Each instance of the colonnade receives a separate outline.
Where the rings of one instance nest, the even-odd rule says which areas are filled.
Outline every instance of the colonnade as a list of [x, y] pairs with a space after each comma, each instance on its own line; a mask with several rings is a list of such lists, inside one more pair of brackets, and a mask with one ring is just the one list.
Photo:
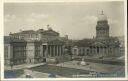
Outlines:
[[109, 54], [109, 49], [106, 47], [95, 46], [91, 46], [93, 47], [90, 47], [90, 53], [95, 55], [99, 55], [98, 56], [102, 54], [102, 56], [107, 55], [105, 54]]
[[42, 49], [41, 47], [42, 52], [43, 53], [41, 53], [43, 57], [49, 57], [62, 56], [63, 52], [63, 46], [61, 45], [42, 45]]

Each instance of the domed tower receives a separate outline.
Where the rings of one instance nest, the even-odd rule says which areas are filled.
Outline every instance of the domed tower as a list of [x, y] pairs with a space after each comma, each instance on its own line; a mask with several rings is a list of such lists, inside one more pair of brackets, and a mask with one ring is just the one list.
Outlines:
[[99, 15], [96, 27], [96, 38], [99, 39], [107, 39], [109, 36], [109, 26], [107, 18], [104, 14], [102, 10], [102, 13]]

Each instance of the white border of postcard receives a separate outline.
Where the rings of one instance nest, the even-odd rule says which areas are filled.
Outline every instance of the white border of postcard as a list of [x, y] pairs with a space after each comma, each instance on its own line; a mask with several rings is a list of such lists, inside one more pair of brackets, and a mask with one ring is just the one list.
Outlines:
[[[0, 23], [0, 52], [1, 50], [0, 57], [1, 62], [0, 60], [1, 67], [0, 70], [1, 68], [1, 80], [13, 80], [11, 81], [18, 80], [31, 80], [29, 81], [34, 80], [64, 80], [62, 81], [69, 80], [77, 80], [75, 81], [80, 80], [103, 80], [101, 81], [106, 80], [128, 80], [128, 77], [127, 72], [128, 74], [127, 68], [128, 70], [127, 64], [128, 66], [127, 61], [127, 0], [0, 0], [0, 9], [1, 7], [0, 11], [1, 9], [0, 13], [1, 11], [0, 16], [0, 21], [1, 21], [3, 22], [1, 22]], [[126, 56], [125, 61], [125, 71], [126, 75], [125, 78], [35, 78], [31, 79], [21, 78], [8, 79], [4, 79], [4, 56], [3, 52], [4, 54], [3, 41], [3, 29], [4, 31], [3, 18], [4, 20], [3, 16], [4, 10], [3, 12], [3, 7], [5, 2], [12, 3], [12, 2], [15, 3], [22, 3], [20, 2], [24, 3], [28, 3], [41, 2], [89, 2], [87, 1], [91, 2], [96, 1], [124, 1], [124, 10], [125, 14], [124, 12], [125, 23], [124, 21], [125, 26], [124, 30], [125, 32], [124, 31], [125, 35], [125, 58]]]

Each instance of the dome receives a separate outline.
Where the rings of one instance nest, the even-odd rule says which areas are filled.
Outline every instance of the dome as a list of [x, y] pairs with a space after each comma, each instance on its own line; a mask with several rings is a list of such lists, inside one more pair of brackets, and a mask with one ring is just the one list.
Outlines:
[[103, 21], [107, 20], [107, 16], [105, 15], [104, 14], [102, 10], [102, 14], [99, 15], [98, 20], [99, 21]]

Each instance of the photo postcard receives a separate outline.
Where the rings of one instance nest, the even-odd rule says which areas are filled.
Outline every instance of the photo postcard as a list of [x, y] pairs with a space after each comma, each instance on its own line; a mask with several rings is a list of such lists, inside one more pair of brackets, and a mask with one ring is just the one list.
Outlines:
[[83, 78], [87, 79], [96, 78], [127, 78], [127, 55], [126, 51], [127, 46], [126, 33], [127, 31], [125, 13], [125, 5], [124, 1], [86, 1], [84, 2], [3, 2], [3, 27], [4, 31], [3, 35], [3, 56], [4, 60], [2, 61], [3, 67], [3, 78], [6, 79], [38, 79], [38, 78], [42, 79], [67, 78], [78, 79]]

